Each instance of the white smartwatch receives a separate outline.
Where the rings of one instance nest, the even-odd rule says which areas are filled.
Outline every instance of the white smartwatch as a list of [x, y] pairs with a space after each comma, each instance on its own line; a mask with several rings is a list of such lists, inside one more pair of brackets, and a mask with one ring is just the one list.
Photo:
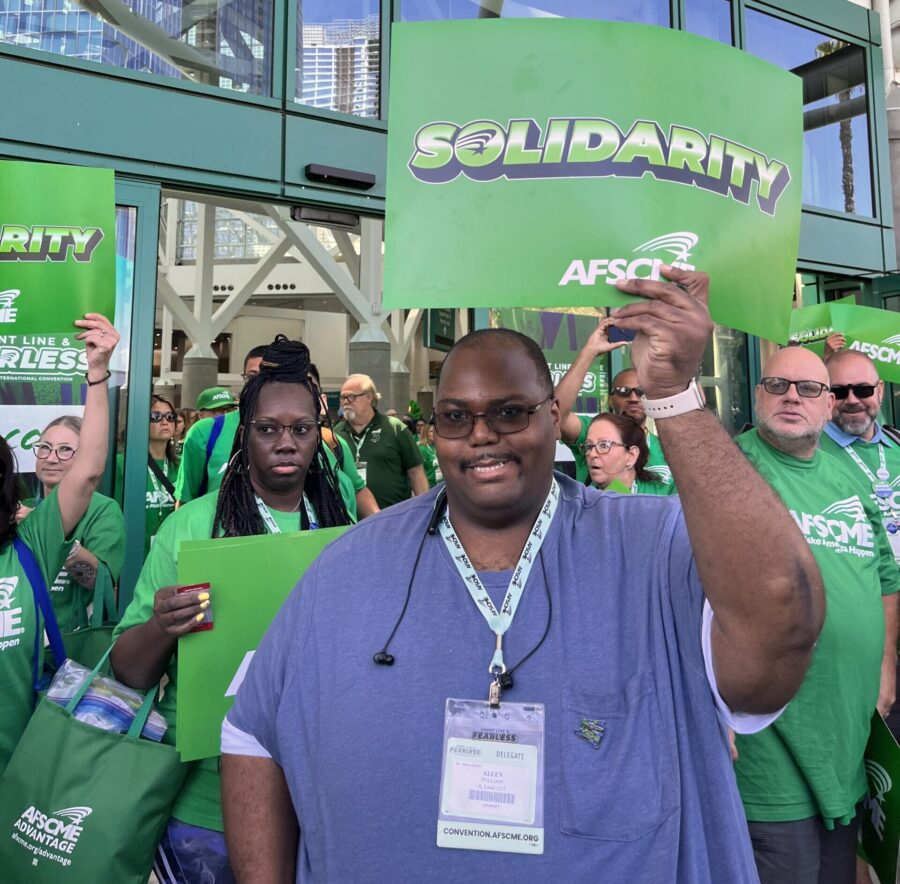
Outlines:
[[655, 420], [678, 416], [696, 410], [703, 410], [705, 406], [701, 391], [695, 379], [692, 379], [686, 390], [678, 394], [664, 398], [651, 400], [641, 396], [641, 403], [646, 415]]

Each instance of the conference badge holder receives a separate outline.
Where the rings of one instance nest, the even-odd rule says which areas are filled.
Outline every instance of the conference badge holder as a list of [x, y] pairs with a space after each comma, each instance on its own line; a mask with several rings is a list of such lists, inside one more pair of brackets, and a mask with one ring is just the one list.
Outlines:
[[356, 468], [363, 482], [367, 482], [367, 462], [363, 461], [356, 461]]
[[450, 698], [446, 700], [437, 842], [439, 847], [542, 855], [544, 851], [544, 705], [504, 702], [494, 709], [485, 701]]

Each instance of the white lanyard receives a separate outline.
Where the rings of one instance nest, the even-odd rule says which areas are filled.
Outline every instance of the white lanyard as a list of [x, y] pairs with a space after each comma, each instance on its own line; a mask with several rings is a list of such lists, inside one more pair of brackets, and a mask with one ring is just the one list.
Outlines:
[[360, 459], [360, 454], [361, 448], [371, 428], [371, 422], [366, 428], [361, 437], [357, 440], [355, 439], [351, 426], [351, 439], [354, 443], [355, 448], [354, 452], [355, 460], [358, 463]]
[[878, 444], [879, 460], [879, 468], [876, 477], [862, 460], [851, 442], [845, 449], [858, 466], [864, 473], [872, 484], [875, 486], [878, 480], [885, 482], [890, 478], [890, 474], [887, 468], [883, 444]]
[[[257, 494], [255, 496], [256, 504], [260, 515], [264, 522], [270, 534], [282, 534], [281, 530], [268, 508]], [[319, 526], [313, 509], [305, 493], [303, 495], [303, 503], [309, 522], [310, 526], [309, 530], [317, 530]]]
[[449, 520], [449, 512], [445, 512], [440, 525], [440, 532], [462, 579], [470, 595], [496, 637], [496, 648], [489, 667], [489, 672], [496, 676], [506, 672], [501, 640], [511, 624], [529, 576], [533, 563], [539, 552], [556, 512], [559, 499], [558, 483], [553, 479], [549, 494], [536, 520], [514, 571], [499, 612], [488, 594], [464, 550]]
[[[163, 490], [158, 482], [153, 470], [148, 465], [148, 471], [155, 494], [155, 500], [162, 505], [163, 502], [160, 496]], [[164, 461], [162, 472], [168, 479], [168, 461]], [[174, 498], [166, 489], [165, 493], [165, 497], [168, 498], [168, 502], [174, 502]]]

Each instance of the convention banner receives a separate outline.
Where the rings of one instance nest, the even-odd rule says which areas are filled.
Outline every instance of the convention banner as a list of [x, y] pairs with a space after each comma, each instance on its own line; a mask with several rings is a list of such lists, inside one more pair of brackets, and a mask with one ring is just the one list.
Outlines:
[[32, 383], [47, 381], [62, 383], [82, 380], [87, 367], [82, 343], [75, 340], [74, 321], [86, 312], [99, 312], [113, 319], [116, 300], [116, 241], [114, 173], [110, 170], [17, 161], [0, 161], [0, 368], [0, 382]]
[[889, 382], [900, 383], [900, 313], [869, 307], [833, 303], [830, 310], [834, 331], [844, 334], [847, 348], [859, 351], [869, 356], [873, 361], [881, 379]]
[[871, 732], [865, 755], [865, 765], [868, 782], [868, 794], [864, 802], [861, 818], [861, 842], [868, 861], [874, 868], [880, 881], [886, 884], [897, 881], [898, 851], [900, 844], [900, 748], [881, 716], [876, 713], [873, 717]]
[[209, 582], [213, 628], [183, 636], [178, 641], [178, 698], [176, 718], [176, 746], [184, 762], [219, 755], [221, 726], [261, 638], [295, 585], [322, 549], [347, 529], [340, 527], [300, 533], [186, 542], [181, 547], [178, 559], [178, 577], [181, 585]]
[[824, 352], [824, 343], [826, 338], [835, 333], [832, 323], [831, 312], [831, 306], [841, 304], [855, 304], [855, 296], [851, 295], [834, 301], [802, 307], [792, 310], [790, 318], [790, 342], [802, 345], [821, 356]]
[[712, 276], [711, 307], [715, 321], [777, 342], [787, 342], [801, 214], [802, 103], [800, 78], [739, 50], [683, 32], [635, 24], [561, 19], [503, 20], [395, 24], [392, 35], [384, 292], [384, 308], [559, 306], [617, 305], [634, 299], [617, 291], [614, 282], [625, 277], [658, 278], [662, 263], [706, 270]]
[[26, 405], [4, 404], [0, 410], [0, 435], [7, 441], [16, 459], [18, 474], [35, 473], [35, 460], [33, 449], [39, 440], [43, 428], [53, 420], [62, 416], [82, 417], [85, 407], [78, 405]]

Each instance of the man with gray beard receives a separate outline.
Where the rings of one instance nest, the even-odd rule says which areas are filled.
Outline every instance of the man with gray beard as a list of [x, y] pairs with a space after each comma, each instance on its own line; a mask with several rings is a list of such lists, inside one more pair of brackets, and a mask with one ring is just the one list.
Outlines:
[[784, 502], [804, 534], [821, 571], [826, 593], [827, 616], [813, 659], [799, 692], [775, 723], [757, 734], [735, 738], [738, 754], [735, 769], [762, 884], [853, 884], [855, 877], [855, 849], [859, 807], [867, 788], [863, 757], [869, 733], [869, 723], [880, 697], [885, 625], [883, 599], [900, 590], [900, 578], [870, 486], [849, 459], [817, 447], [835, 403], [826, 366], [818, 356], [803, 348], [786, 348], [768, 360], [756, 390], [757, 427], [735, 441]]

